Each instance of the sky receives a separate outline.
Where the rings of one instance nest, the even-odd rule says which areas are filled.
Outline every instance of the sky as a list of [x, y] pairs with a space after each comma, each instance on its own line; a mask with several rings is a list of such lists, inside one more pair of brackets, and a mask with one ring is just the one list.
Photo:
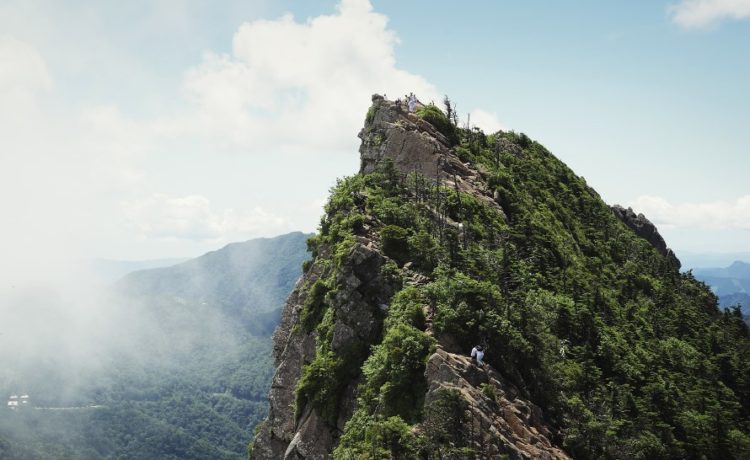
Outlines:
[[413, 91], [423, 100], [440, 102], [445, 93], [456, 103], [459, 115], [489, 132], [504, 128], [522, 132], [545, 145], [597, 190], [605, 201], [630, 206], [653, 220], [676, 253], [750, 252], [750, 108], [750, 0], [528, 1], [439, 2], [423, 0], [258, 1], [140, 0], [116, 2], [38, 0], [0, 0], [0, 248], [4, 261], [0, 274], [7, 284], [69, 269], [69, 261], [96, 258], [130, 260], [196, 256], [231, 242], [297, 230], [315, 231], [329, 189], [338, 178], [358, 172], [358, 137], [373, 92], [395, 97]]

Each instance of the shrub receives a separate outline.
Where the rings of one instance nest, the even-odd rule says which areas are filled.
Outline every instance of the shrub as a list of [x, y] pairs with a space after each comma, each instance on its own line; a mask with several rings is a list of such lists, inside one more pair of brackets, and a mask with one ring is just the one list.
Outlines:
[[385, 418], [374, 416], [368, 416], [358, 411], [347, 423], [344, 434], [332, 457], [337, 460], [364, 459], [410, 459], [421, 458], [422, 444], [422, 439], [412, 431], [412, 426], [405, 422], [401, 417], [395, 416]]
[[451, 145], [456, 145], [458, 142], [458, 137], [456, 131], [456, 129], [445, 114], [439, 108], [432, 104], [418, 108], [416, 112], [417, 116], [433, 125], [438, 131], [446, 137]]
[[366, 121], [365, 119], [366, 124], [370, 124], [374, 121], [374, 117], [376, 112], [375, 106], [373, 105], [369, 107], [369, 108], [366, 115]]
[[304, 367], [298, 384], [295, 416], [299, 417], [304, 406], [309, 403], [325, 421], [332, 425], [335, 425], [338, 409], [339, 394], [343, 380], [341, 376], [343, 368], [343, 360], [333, 353], [329, 352], [319, 353], [311, 363]]
[[431, 273], [436, 267], [440, 258], [440, 248], [434, 238], [423, 230], [408, 238], [409, 248], [409, 252], [416, 265], [417, 265], [425, 271]]
[[324, 302], [326, 294], [331, 290], [329, 285], [323, 280], [318, 279], [310, 288], [305, 299], [300, 317], [300, 321], [305, 331], [310, 332], [314, 329], [320, 321], [325, 311], [326, 307]]
[[461, 447], [465, 446], [468, 435], [466, 431], [467, 422], [465, 413], [469, 405], [458, 390], [452, 389], [438, 389], [433, 395], [433, 399], [426, 409], [424, 426], [428, 449], [432, 451], [436, 450], [440, 451], [442, 446], [450, 446]]
[[320, 247], [321, 239], [319, 235], [314, 235], [306, 240], [307, 251], [311, 254], [312, 258], [317, 257], [318, 253]]
[[397, 293], [392, 299], [387, 320], [387, 325], [392, 325], [400, 323], [410, 325], [421, 330], [425, 328], [425, 319], [423, 310], [423, 306], [426, 302], [426, 300], [418, 288], [413, 286], [409, 286]]
[[361, 369], [366, 379], [364, 396], [379, 403], [381, 413], [387, 416], [398, 415], [408, 421], [416, 421], [419, 417], [427, 383], [424, 377], [426, 361], [433, 348], [434, 340], [425, 333], [405, 324], [397, 324], [389, 329], [382, 343], [373, 348], [373, 352]]
[[381, 228], [380, 235], [384, 253], [401, 264], [408, 260], [409, 254], [409, 247], [407, 239], [409, 234], [407, 230], [397, 225], [389, 225]]
[[415, 436], [411, 431], [411, 426], [398, 416], [392, 416], [375, 423], [370, 426], [367, 434], [367, 438], [373, 445], [378, 447], [381, 452], [385, 453], [387, 458], [413, 458], [417, 457], [419, 450], [418, 441]]
[[481, 384], [481, 391], [484, 396], [493, 403], [497, 403], [497, 394], [496, 394], [494, 386], [493, 386], [489, 384]]

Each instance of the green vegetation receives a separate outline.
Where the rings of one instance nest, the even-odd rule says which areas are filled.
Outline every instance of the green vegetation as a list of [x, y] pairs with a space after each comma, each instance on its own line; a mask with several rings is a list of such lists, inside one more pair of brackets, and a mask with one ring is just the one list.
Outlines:
[[298, 386], [296, 407], [299, 411], [308, 401], [320, 415], [331, 424], [335, 424], [337, 413], [339, 395], [337, 391], [342, 383], [343, 360], [331, 351], [327, 351], [318, 354], [313, 362], [304, 367]]
[[457, 129], [446, 114], [434, 104], [430, 104], [425, 106], [421, 107], [416, 110], [416, 115], [433, 125], [438, 131], [446, 137], [451, 145], [454, 145], [458, 143]]
[[326, 294], [330, 291], [330, 287], [322, 280], [317, 280], [309, 290], [300, 316], [300, 321], [306, 332], [310, 332], [315, 328], [322, 318], [326, 308], [324, 302]]
[[432, 339], [421, 331], [409, 325], [398, 322], [389, 328], [382, 343], [374, 347], [372, 353], [363, 366], [363, 372], [366, 383], [361, 389], [362, 404], [369, 405], [373, 412], [378, 405], [378, 414], [387, 417], [396, 415], [407, 421], [414, 422], [418, 420], [421, 414], [422, 400], [427, 387], [423, 376], [426, 358], [432, 350]]
[[75, 393], [42, 402], [32, 401], [34, 405], [66, 409], [28, 409], [16, 411], [0, 408], [0, 438], [7, 438], [7, 447], [0, 440], [0, 458], [22, 459], [71, 458], [202, 458], [235, 459], [243, 457], [249, 434], [267, 414], [267, 394], [272, 375], [271, 342], [269, 337], [246, 338], [242, 345], [204, 341], [207, 350], [180, 358], [181, 362], [157, 367], [123, 356], [116, 362], [116, 369], [108, 369], [102, 374], [83, 374], [92, 381], [78, 388]]
[[381, 229], [380, 234], [383, 250], [387, 255], [398, 262], [402, 263], [409, 259], [409, 245], [407, 239], [409, 235], [408, 231], [405, 229], [396, 225], [388, 225]]
[[371, 106], [368, 110], [366, 117], [365, 123], [367, 124], [371, 124], [373, 122], [375, 114], [375, 107]]
[[426, 408], [423, 426], [424, 426], [426, 447], [430, 452], [435, 453], [437, 458], [464, 458], [473, 452], [467, 446], [470, 435], [466, 413], [468, 405], [457, 390], [441, 389], [435, 392], [435, 397]]
[[386, 326], [386, 333], [382, 343], [374, 347], [371, 354], [362, 367], [364, 382], [359, 388], [358, 408], [352, 418], [346, 425], [345, 432], [334, 454], [334, 458], [414, 458], [422, 449], [423, 439], [411, 432], [412, 425], [421, 420], [424, 396], [427, 389], [427, 383], [424, 377], [426, 359], [433, 350], [435, 340], [413, 325], [423, 325], [424, 321], [421, 310], [413, 303], [417, 294], [415, 290], [408, 288], [396, 295]]
[[[344, 365], [349, 375], [362, 375], [356, 412], [347, 424], [334, 458], [411, 458], [419, 455], [466, 451], [468, 447], [447, 437], [461, 420], [451, 396], [423, 413], [424, 365], [432, 346], [425, 329], [423, 307], [432, 308], [434, 334], [468, 350], [479, 341], [487, 344], [486, 361], [511, 379], [527, 397], [543, 408], [550, 424], [561, 433], [559, 441], [575, 458], [748, 458], [750, 454], [750, 366], [748, 329], [738, 311], [719, 311], [714, 294], [689, 274], [681, 274], [674, 265], [621, 223], [596, 193], [545, 148], [522, 133], [501, 132], [491, 135], [454, 127], [439, 109], [427, 106], [417, 113], [444, 134], [454, 132], [457, 154], [481, 169], [500, 206], [486, 200], [432, 184], [424, 177], [402, 176], [386, 161], [375, 173], [342, 179], [333, 190], [316, 248], [339, 246], [364, 231], [380, 240], [382, 249], [398, 266], [387, 268], [395, 279], [407, 262], [430, 281], [422, 285], [401, 287], [391, 300], [381, 338], [365, 362], [362, 355]], [[324, 348], [318, 355], [335, 371], [337, 361]], [[328, 388], [304, 393], [309, 400], [333, 392]], [[312, 363], [308, 374], [327, 367]], [[417, 423], [429, 430], [413, 430]]]

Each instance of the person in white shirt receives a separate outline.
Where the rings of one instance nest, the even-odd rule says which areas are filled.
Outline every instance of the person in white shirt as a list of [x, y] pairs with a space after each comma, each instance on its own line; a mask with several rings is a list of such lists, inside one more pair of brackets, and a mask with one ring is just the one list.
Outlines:
[[481, 345], [477, 345], [472, 349], [471, 354], [472, 359], [473, 359], [479, 367], [483, 366], [483, 361], [484, 353], [483, 348]]
[[410, 113], [413, 113], [416, 109], [417, 101], [416, 97], [413, 93], [411, 94], [410, 94], [407, 101], [408, 103], [408, 108]]

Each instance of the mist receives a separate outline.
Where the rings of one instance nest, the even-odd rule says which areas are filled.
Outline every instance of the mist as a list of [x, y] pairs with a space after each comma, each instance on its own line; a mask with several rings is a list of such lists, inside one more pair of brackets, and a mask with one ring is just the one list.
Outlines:
[[[270, 335], [279, 319], [281, 306], [300, 274], [302, 261], [307, 258], [305, 240], [310, 236], [298, 232], [276, 237], [235, 243], [175, 265], [132, 272], [110, 282], [111, 271], [101, 274], [102, 265], [71, 256], [40, 257], [40, 271], [27, 262], [0, 291], [0, 347], [0, 393], [5, 399], [15, 395], [29, 395], [29, 404], [17, 410], [0, 409], [0, 457], [6, 444], [12, 457], [106, 457], [151, 458], [178, 451], [178, 457], [205, 458], [241, 458], [254, 427], [267, 413], [266, 397], [272, 374]], [[152, 265], [129, 261], [125, 266]]]
[[159, 304], [118, 291], [111, 286], [98, 284], [95, 275], [80, 272], [77, 277], [58, 280], [19, 283], [2, 293], [2, 324], [0, 328], [0, 349], [7, 351], [0, 356], [0, 389], [4, 395], [28, 393], [36, 404], [46, 405], [95, 403], [89, 400], [99, 379], [113, 368], [126, 363], [150, 369], [169, 370], [184, 364], [185, 359], [197, 346], [211, 346], [219, 352], [235, 349], [237, 332], [221, 313], [206, 306], [188, 315], [178, 309], [179, 303], [163, 301]]

